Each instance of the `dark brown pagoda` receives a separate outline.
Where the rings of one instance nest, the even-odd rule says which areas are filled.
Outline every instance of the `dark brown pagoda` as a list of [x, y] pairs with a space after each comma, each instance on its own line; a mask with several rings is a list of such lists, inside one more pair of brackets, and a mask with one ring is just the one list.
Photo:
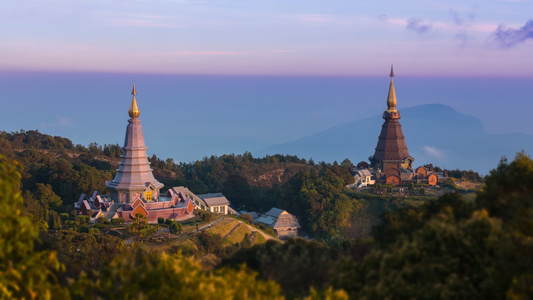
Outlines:
[[370, 158], [373, 165], [384, 172], [384, 176], [379, 176], [381, 180], [391, 184], [400, 184], [402, 180], [402, 173], [413, 171], [412, 164], [414, 160], [410, 155], [408, 150], [399, 120], [401, 116], [399, 111], [395, 108], [397, 103], [393, 81], [394, 73], [391, 65], [390, 84], [387, 101], [388, 108], [383, 114], [384, 121], [374, 155]]

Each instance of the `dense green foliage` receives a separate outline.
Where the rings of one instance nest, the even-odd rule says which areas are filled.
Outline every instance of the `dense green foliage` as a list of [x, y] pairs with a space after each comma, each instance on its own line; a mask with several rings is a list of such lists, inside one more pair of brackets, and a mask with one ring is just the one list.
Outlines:
[[256, 280], [256, 274], [246, 269], [235, 270], [229, 269], [224, 269], [213, 272], [203, 271], [199, 265], [179, 255], [169, 255], [163, 254], [158, 256], [140, 255], [133, 257], [127, 255], [115, 260], [101, 271], [89, 274], [83, 274], [73, 284], [71, 288], [73, 299], [190, 299], [280, 299], [280, 289], [275, 283]]
[[[273, 299], [280, 298], [280, 289], [275, 283], [256, 280], [256, 275], [245, 268], [238, 270], [227, 269], [210, 272], [202, 270], [199, 265], [180, 256], [134, 254], [119, 251], [122, 243], [111, 236], [62, 232], [54, 236], [49, 236], [41, 248], [53, 248], [59, 251], [61, 260], [67, 263], [69, 269], [67, 275], [75, 276], [81, 270], [79, 277], [69, 279], [69, 284], [60, 285], [55, 276], [64, 269], [54, 251], [34, 249], [34, 243], [38, 241], [39, 223], [34, 224], [28, 216], [24, 215], [21, 195], [19, 189], [20, 167], [16, 164], [0, 155], [0, 248], [0, 299], [95, 299], [99, 298], [114, 299], [152, 299], [157, 298], [208, 299]], [[138, 225], [131, 229], [142, 231], [143, 220], [139, 220]], [[79, 269], [74, 269], [77, 264]]]
[[[223, 261], [222, 266], [237, 266], [242, 263], [257, 271], [261, 278], [274, 280], [279, 283], [287, 296], [304, 295], [310, 286], [324, 291], [329, 284], [336, 290], [345, 290], [355, 299], [425, 299], [446, 298], [469, 299], [497, 299], [501, 298], [528, 299], [533, 295], [533, 235], [531, 230], [533, 199], [533, 161], [522, 152], [510, 163], [503, 159], [496, 170], [492, 171], [474, 202], [464, 199], [461, 193], [447, 193], [434, 201], [422, 202], [417, 205], [404, 205], [408, 202], [388, 203], [395, 210], [382, 213], [382, 222], [372, 230], [372, 239], [355, 242], [335, 234], [324, 240], [328, 246], [302, 240], [290, 240], [284, 244], [271, 242], [240, 250], [233, 256]], [[377, 203], [381, 198], [376, 197], [372, 200]]]
[[43, 245], [39, 247], [56, 251], [59, 259], [66, 267], [66, 272], [64, 276], [75, 278], [82, 271], [86, 272], [99, 270], [104, 266], [108, 264], [118, 255], [122, 253], [124, 242], [119, 238], [109, 235], [102, 234], [80, 233], [73, 231], [61, 231], [55, 234], [51, 235], [42, 234], [41, 238]]
[[284, 291], [290, 295], [299, 295], [306, 294], [312, 287], [320, 289], [327, 287], [328, 281], [331, 275], [332, 267], [339, 257], [339, 252], [335, 249], [327, 246], [321, 243], [293, 238], [284, 243], [271, 240], [266, 243], [247, 248], [242, 249], [229, 258], [224, 260], [220, 266], [231, 266], [235, 269], [244, 263], [250, 268], [259, 272], [261, 278], [265, 280], [273, 280], [279, 283]]
[[478, 194], [475, 203], [467, 203], [460, 194], [442, 196], [438, 201], [424, 205], [416, 209], [410, 208], [401, 209], [383, 216], [384, 222], [372, 232], [376, 242], [372, 251], [367, 256], [347, 258], [338, 266], [334, 282], [336, 287], [346, 290], [355, 298], [383, 299], [388, 297], [427, 299], [441, 298], [484, 299], [504, 298], [527, 299], [533, 295], [533, 233], [532, 229], [533, 185], [533, 160], [520, 152], [510, 164], [505, 159], [487, 176], [483, 189]]
[[[151, 158], [155, 171], [168, 186], [184, 184], [196, 193], [223, 191], [233, 203], [250, 210], [266, 210], [275, 205], [298, 216], [305, 232], [325, 242], [292, 239], [283, 244], [274, 242], [253, 246], [249, 235], [238, 245], [228, 246], [220, 235], [202, 231], [192, 236], [189, 246], [169, 248], [172, 255], [151, 255], [124, 247], [120, 239], [102, 233], [119, 220], [99, 220], [98, 224], [87, 224], [88, 216], [78, 216], [69, 209], [80, 193], [102, 188], [104, 180], [113, 177], [112, 165], [116, 164], [120, 151], [119, 146], [75, 146], [66, 139], [44, 135], [34, 131], [13, 133], [0, 132], [0, 152], [9, 157], [0, 161], [0, 298], [146, 298], [274, 298], [282, 296], [344, 297], [343, 289], [353, 298], [370, 299], [413, 298], [502, 298], [527, 299], [533, 296], [533, 160], [522, 152], [510, 163], [505, 159], [485, 178], [483, 187], [474, 199], [457, 193], [445, 194], [438, 198], [377, 195], [392, 190], [390, 186], [375, 187], [375, 194], [350, 191], [344, 188], [352, 178], [344, 165], [308, 162], [293, 156], [269, 156], [262, 159], [254, 158], [249, 153], [208, 158], [189, 164]], [[363, 219], [382, 213], [381, 222], [372, 228], [371, 239], [355, 241], [355, 230]], [[214, 271], [207, 271], [195, 262], [181, 256], [186, 254], [219, 256], [225, 259]], [[153, 234], [154, 227], [147, 226], [145, 220], [139, 219], [128, 227], [131, 233], [141, 237]], [[460, 177], [476, 181], [476, 173], [460, 171]], [[180, 231], [176, 222], [170, 219], [168, 225], [173, 232]], [[419, 196], [421, 187], [413, 185], [406, 189]], [[213, 215], [203, 212], [202, 219], [207, 222]], [[12, 162], [12, 158], [20, 160], [24, 170]], [[45, 229], [67, 229], [72, 231], [45, 231]], [[39, 226], [43, 229], [38, 240]], [[18, 188], [21, 179], [23, 192]]]
[[448, 172], [448, 176], [453, 178], [462, 179], [477, 183], [482, 183], [484, 178], [480, 176], [479, 173], [472, 170], [467, 171], [463, 170], [455, 169], [457, 170], [449, 170]]
[[39, 225], [32, 222], [30, 218], [23, 213], [23, 208], [19, 185], [20, 176], [18, 172], [21, 168], [18, 164], [0, 155], [0, 277], [0, 299], [31, 299], [35, 298], [50, 299], [63, 294], [64, 290], [57, 285], [55, 273], [63, 268], [53, 251], [34, 251], [34, 243], [38, 241]]

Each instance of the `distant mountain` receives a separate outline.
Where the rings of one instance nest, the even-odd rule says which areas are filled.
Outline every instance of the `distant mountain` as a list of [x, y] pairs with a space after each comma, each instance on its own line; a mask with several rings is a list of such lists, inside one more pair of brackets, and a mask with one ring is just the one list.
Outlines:
[[[414, 166], [418, 166], [430, 162], [441, 167], [452, 169], [471, 169], [486, 175], [490, 170], [496, 167], [501, 157], [505, 155], [509, 158], [513, 158], [517, 151], [525, 150], [528, 154], [533, 154], [533, 136], [520, 133], [504, 134], [498, 135], [485, 133], [481, 120], [474, 117], [462, 114], [449, 106], [441, 104], [429, 104], [404, 109], [400, 109], [401, 117], [400, 121], [410, 154], [415, 158]], [[259, 155], [272, 154], [291, 154], [306, 158], [312, 158], [316, 162], [323, 160], [327, 162], [341, 161], [348, 157], [353, 163], [368, 159], [374, 152], [383, 121], [380, 115], [367, 118], [336, 126], [330, 129], [310, 135], [289, 143], [280, 144], [265, 148], [255, 153]]]

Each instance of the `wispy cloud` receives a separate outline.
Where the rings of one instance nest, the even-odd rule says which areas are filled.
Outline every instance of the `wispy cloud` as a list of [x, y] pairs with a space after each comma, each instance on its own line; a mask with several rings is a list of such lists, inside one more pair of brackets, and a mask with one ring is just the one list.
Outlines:
[[496, 43], [505, 48], [509, 48], [526, 41], [529, 39], [533, 39], [533, 19], [529, 19], [525, 25], [517, 29], [510, 28], [508, 29], [505, 28], [504, 25], [500, 25], [494, 32], [492, 36]]
[[184, 26], [169, 24], [159, 21], [144, 19], [114, 19], [113, 22], [114, 24], [124, 26], [131, 26], [148, 27], [169, 28], [184, 28]]
[[330, 21], [331, 19], [331, 17], [327, 15], [321, 14], [302, 14], [296, 16], [296, 19], [301, 21], [315, 23], [325, 23]]
[[170, 54], [182, 56], [211, 56], [230, 55], [235, 55], [250, 54], [250, 52], [248, 51], [174, 51], [176, 52], [171, 52]]
[[378, 15], [377, 18], [377, 19], [382, 21], [386, 21], [388, 17], [386, 14], [380, 14], [382, 15]]
[[50, 123], [41, 122], [40, 125], [40, 126], [44, 128], [48, 128], [65, 127], [74, 125], [74, 123], [72, 119], [68, 117], [64, 117], [56, 115], [56, 122]]
[[105, 12], [104, 14], [111, 23], [118, 26], [126, 26], [147, 27], [170, 28], [184, 28], [185, 26], [176, 23], [175, 17], [171, 16], [164, 15], [146, 14], [135, 14], [125, 13]]
[[427, 155], [431, 157], [436, 159], [440, 159], [444, 158], [444, 151], [438, 149], [427, 145], [422, 148], [422, 149]]
[[466, 16], [460, 13], [457, 10], [451, 9], [450, 8], [449, 12], [451, 15], [453, 20], [456, 25], [465, 25], [470, 22], [473, 21], [474, 17], [474, 13], [467, 13]]
[[420, 33], [420, 34], [425, 33], [430, 30], [432, 26], [429, 23], [425, 22], [418, 18], [411, 18], [407, 20], [407, 22], [406, 29], [414, 31]]
[[272, 53], [293, 53], [296, 51], [290, 50], [277, 49], [275, 50], [271, 50]]

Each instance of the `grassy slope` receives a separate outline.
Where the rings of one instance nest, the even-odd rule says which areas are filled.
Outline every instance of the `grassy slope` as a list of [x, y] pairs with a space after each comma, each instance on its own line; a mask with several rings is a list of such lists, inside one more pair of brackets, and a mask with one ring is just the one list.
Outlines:
[[[252, 231], [249, 227], [235, 219], [231, 218], [225, 218], [225, 219], [213, 224], [210, 228], [206, 228], [205, 230], [214, 234], [220, 234], [223, 238], [226, 245], [233, 245], [242, 242], [247, 234], [249, 235], [253, 245], [266, 242], [266, 239], [262, 235]], [[167, 251], [171, 249], [172, 245], [180, 244], [183, 245], [188, 245], [193, 248], [197, 248], [194, 242], [195, 235], [191, 232], [187, 232], [179, 235], [173, 235], [170, 240], [162, 243], [158, 243], [144, 242], [143, 248], [150, 251]]]

